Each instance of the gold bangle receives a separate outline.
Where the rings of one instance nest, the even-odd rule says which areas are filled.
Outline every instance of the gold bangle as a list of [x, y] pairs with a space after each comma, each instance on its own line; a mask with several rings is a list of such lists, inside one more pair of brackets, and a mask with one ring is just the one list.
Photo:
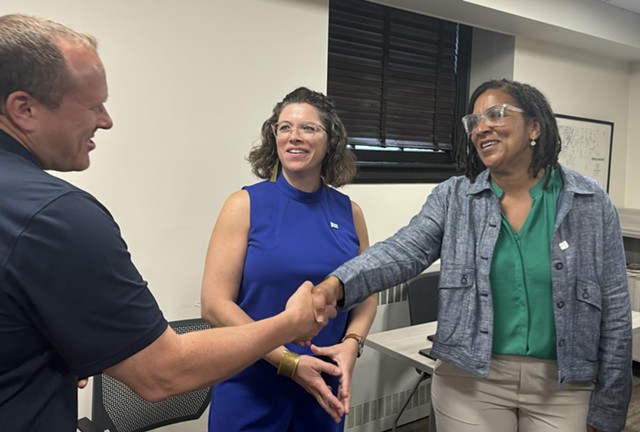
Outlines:
[[277, 370], [277, 374], [293, 379], [295, 375], [300, 358], [298, 354], [285, 349], [283, 353], [279, 364]]

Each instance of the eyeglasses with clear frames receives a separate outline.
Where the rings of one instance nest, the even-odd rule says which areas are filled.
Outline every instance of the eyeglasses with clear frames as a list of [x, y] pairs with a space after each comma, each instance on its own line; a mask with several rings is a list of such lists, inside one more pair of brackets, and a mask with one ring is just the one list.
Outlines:
[[470, 114], [463, 117], [462, 121], [465, 131], [470, 136], [476, 128], [482, 119], [488, 127], [495, 127], [504, 125], [506, 115], [504, 111], [508, 110], [521, 113], [525, 113], [523, 109], [507, 104], [501, 104], [490, 107], [481, 114]]
[[302, 123], [295, 126], [288, 122], [280, 122], [272, 125], [272, 129], [274, 134], [277, 138], [288, 138], [295, 128], [296, 133], [301, 137], [308, 139], [313, 137], [314, 135], [322, 130], [326, 132], [326, 129], [321, 125], [315, 123], [309, 122]]

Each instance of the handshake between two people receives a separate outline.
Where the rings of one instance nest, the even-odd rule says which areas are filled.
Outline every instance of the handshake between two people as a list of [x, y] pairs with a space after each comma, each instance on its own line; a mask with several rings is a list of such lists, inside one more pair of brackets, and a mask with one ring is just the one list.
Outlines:
[[312, 338], [316, 336], [328, 323], [330, 319], [334, 318], [337, 314], [336, 306], [338, 301], [343, 298], [343, 290], [342, 283], [335, 276], [330, 276], [319, 284], [315, 286], [309, 281], [305, 281], [290, 298], [287, 302], [286, 307], [286, 311], [291, 313], [293, 317], [293, 323], [297, 324], [299, 331], [299, 336], [291, 342], [297, 343], [297, 344], [309, 346]]
[[[299, 366], [292, 379], [301, 386], [316, 399], [318, 403], [333, 419], [337, 424], [350, 410], [351, 388], [351, 378], [355, 362], [355, 352], [348, 353], [351, 348], [339, 342], [334, 346], [320, 347], [311, 344], [311, 339], [317, 335], [337, 314], [336, 305], [343, 295], [341, 282], [335, 277], [331, 277], [315, 286], [309, 281], [304, 282], [290, 298], [287, 304], [285, 312], [295, 312], [297, 316], [294, 320], [305, 323], [299, 326], [299, 337], [292, 341], [300, 345], [310, 346], [312, 352], [317, 356], [324, 357], [331, 360], [326, 360], [313, 356], [303, 355], [299, 357]], [[325, 380], [324, 375], [339, 377], [339, 384], [336, 395]]]

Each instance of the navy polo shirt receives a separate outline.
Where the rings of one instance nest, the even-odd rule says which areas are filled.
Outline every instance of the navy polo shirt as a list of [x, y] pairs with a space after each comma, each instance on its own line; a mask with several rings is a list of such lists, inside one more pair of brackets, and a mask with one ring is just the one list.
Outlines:
[[75, 431], [77, 419], [77, 380], [97, 373], [124, 360], [152, 343], [165, 331], [167, 324], [145, 282], [133, 264], [119, 228], [106, 208], [89, 194], [42, 170], [34, 156], [8, 134], [0, 131], [0, 429], [14, 432], [27, 431]]

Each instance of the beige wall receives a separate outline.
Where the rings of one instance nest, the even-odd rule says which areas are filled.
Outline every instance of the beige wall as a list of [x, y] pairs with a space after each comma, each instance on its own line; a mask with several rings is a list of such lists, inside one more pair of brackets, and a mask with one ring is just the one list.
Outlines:
[[367, 223], [371, 244], [383, 240], [392, 235], [400, 228], [408, 223], [412, 216], [418, 213], [434, 186], [433, 184], [388, 184], [386, 185], [348, 185], [343, 188], [343, 192], [347, 193], [350, 197], [362, 207]]
[[[226, 197], [233, 191], [255, 181], [244, 158], [259, 135], [260, 126], [278, 100], [296, 86], [305, 85], [324, 92], [326, 85], [327, 21], [327, 0], [186, 0], [111, 0], [105, 3], [91, 0], [2, 0], [0, 14], [20, 12], [45, 16], [96, 35], [101, 43], [100, 51], [107, 69], [110, 92], [108, 107], [116, 123], [112, 131], [98, 133], [91, 170], [64, 176], [97, 196], [112, 212], [121, 227], [135, 261], [169, 320], [196, 316], [203, 261], [211, 228]], [[629, 72], [627, 64], [517, 38], [512, 70], [502, 75], [533, 83], [546, 93], [558, 113], [615, 121], [612, 195], [617, 204], [640, 208], [640, 188], [632, 187], [640, 154], [636, 130], [630, 130], [640, 113], [640, 66]], [[372, 244], [392, 234], [417, 212], [434, 185], [351, 185], [344, 189], [362, 206], [368, 223]], [[89, 414], [87, 390], [80, 394], [80, 416]]]
[[631, 70], [629, 96], [629, 106], [627, 135], [626, 168], [625, 183], [627, 186], [625, 190], [625, 207], [637, 209], [640, 209], [640, 168], [640, 69], [640, 62], [631, 65]]
[[591, 54], [524, 38], [516, 38], [514, 70], [514, 79], [530, 83], [538, 88], [545, 94], [556, 113], [580, 117], [610, 121], [614, 123], [613, 147], [610, 176], [610, 195], [616, 205], [621, 207], [625, 205], [627, 150], [627, 128], [629, 108], [630, 80], [628, 63], [597, 57]]
[[[99, 39], [101, 56], [106, 66], [110, 93], [107, 106], [115, 122], [113, 130], [96, 134], [97, 149], [92, 153], [92, 166], [88, 171], [63, 176], [92, 193], [109, 208], [120, 225], [135, 261], [169, 320], [199, 316], [198, 302], [204, 256], [213, 224], [224, 201], [231, 192], [255, 181], [244, 158], [259, 136], [261, 124], [270, 114], [275, 103], [296, 86], [305, 85], [322, 91], [326, 89], [327, 0], [241, 0], [227, 1], [111, 0], [107, 2], [88, 0], [3, 0], [0, 4], [0, 14], [17, 12], [41, 15], [93, 34]], [[80, 416], [89, 414], [89, 391], [80, 391]]]
[[261, 124], [285, 93], [302, 84], [322, 90], [326, 87], [327, 1], [256, 0], [202, 1], [115, 0], [107, 2], [68, 0], [63, 4], [41, 0], [3, 0], [0, 13], [21, 12], [42, 15], [93, 34], [99, 39], [101, 56], [106, 66], [110, 91], [107, 106], [114, 120], [114, 129], [96, 135], [97, 148], [92, 154], [92, 166], [88, 171], [63, 176], [94, 194], [107, 205], [118, 221], [136, 262], [170, 320], [198, 314], [193, 304], [198, 300], [202, 265], [211, 229], [224, 200], [232, 191], [255, 181], [245, 158], [251, 146], [259, 137]]

